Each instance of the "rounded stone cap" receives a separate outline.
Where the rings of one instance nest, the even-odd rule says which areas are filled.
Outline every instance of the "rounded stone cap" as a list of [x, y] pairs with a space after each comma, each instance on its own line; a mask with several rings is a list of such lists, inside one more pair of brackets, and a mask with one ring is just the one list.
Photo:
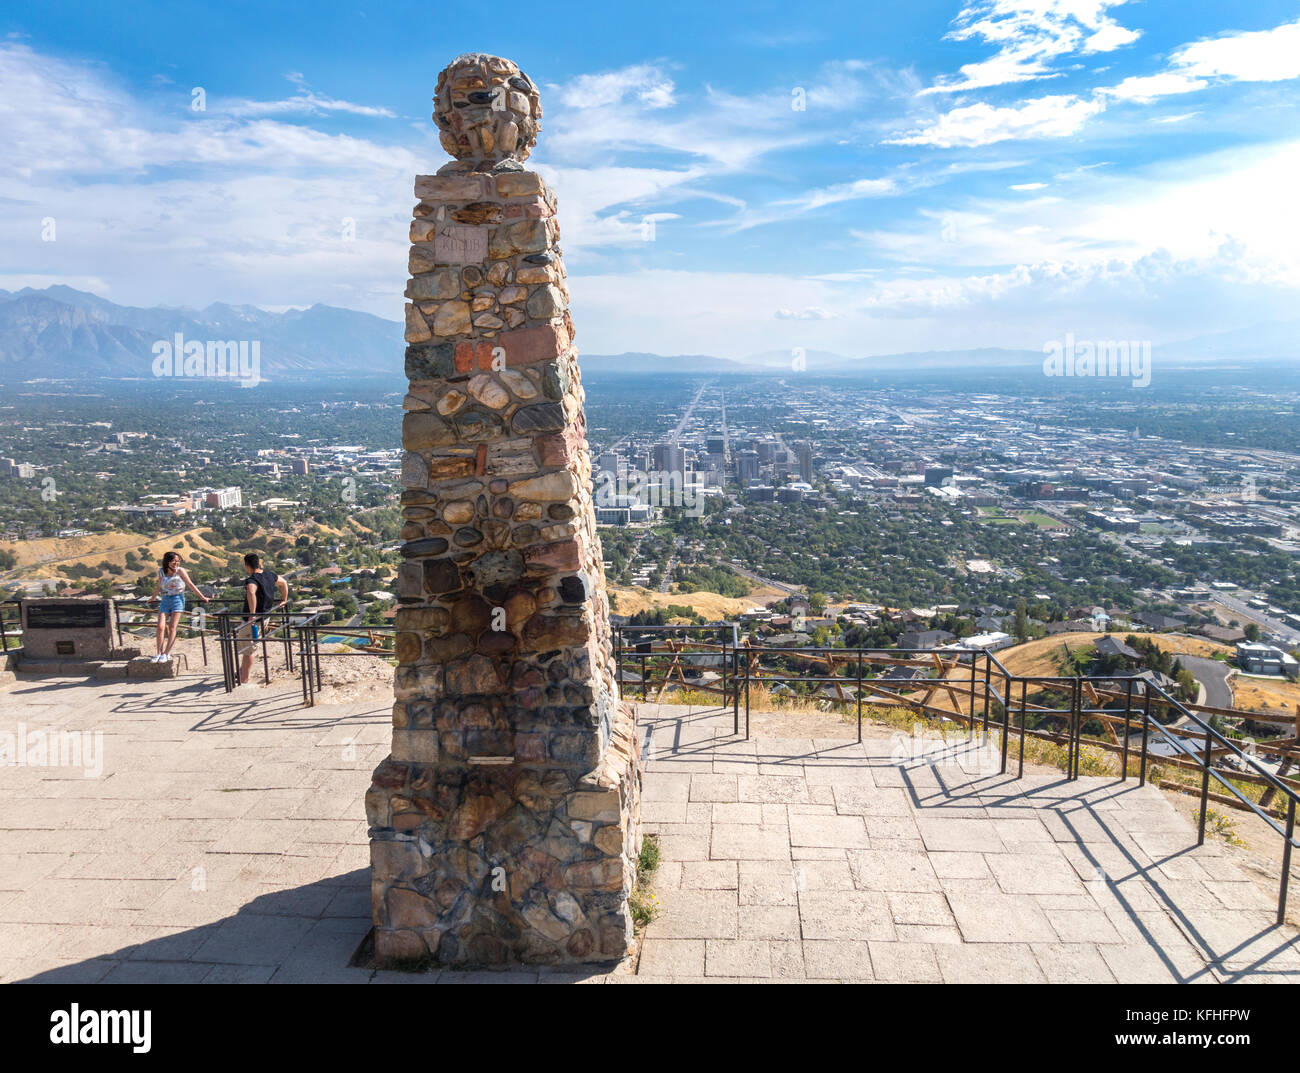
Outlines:
[[536, 141], [542, 112], [538, 90], [528, 77], [510, 60], [482, 53], [469, 53], [457, 57], [438, 76], [435, 93], [433, 118], [438, 127], [443, 148], [458, 160], [475, 164], [527, 159]]

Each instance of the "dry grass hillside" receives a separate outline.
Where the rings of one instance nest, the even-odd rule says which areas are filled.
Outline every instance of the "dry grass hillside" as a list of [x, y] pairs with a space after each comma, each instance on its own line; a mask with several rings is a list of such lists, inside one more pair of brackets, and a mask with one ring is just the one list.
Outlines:
[[747, 596], [738, 598], [726, 597], [715, 593], [700, 591], [692, 593], [659, 593], [644, 588], [609, 585], [608, 589], [616, 604], [615, 614], [630, 615], [671, 605], [687, 606], [712, 621], [734, 617], [753, 608], [784, 597], [785, 593], [770, 587], [758, 587]]
[[[1104, 634], [1085, 632], [1073, 632], [1035, 640], [995, 653], [1010, 673], [1029, 676], [1049, 676], [1061, 673], [1059, 659], [1067, 645], [1073, 651], [1094, 643]], [[1144, 634], [1163, 650], [1176, 654], [1211, 658], [1217, 653], [1233, 653], [1231, 648], [1200, 638], [1181, 635], [1161, 634]], [[1122, 641], [1124, 634], [1112, 634]]]
[[1237, 674], [1231, 680], [1236, 706], [1258, 711], [1282, 711], [1294, 714], [1300, 707], [1300, 683], [1287, 681], [1246, 677]]
[[126, 554], [133, 551], [142, 561], [151, 562], [158, 560], [165, 551], [176, 549], [186, 553], [202, 553], [225, 561], [225, 550], [204, 540], [200, 534], [208, 527], [196, 527], [160, 537], [149, 537], [127, 531], [103, 533], [71, 538], [44, 538], [28, 541], [0, 542], [0, 548], [14, 553], [18, 565], [14, 573], [52, 575], [57, 567], [77, 565], [93, 568], [106, 561], [120, 566], [125, 565]]

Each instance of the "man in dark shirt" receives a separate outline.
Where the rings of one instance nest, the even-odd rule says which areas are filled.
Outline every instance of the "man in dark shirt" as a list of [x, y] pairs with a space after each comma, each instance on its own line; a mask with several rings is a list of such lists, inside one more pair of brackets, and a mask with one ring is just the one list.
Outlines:
[[247, 575], [245, 587], [246, 606], [250, 616], [238, 630], [241, 643], [240, 684], [248, 684], [256, 647], [254, 642], [260, 638], [268, 623], [264, 617], [265, 613], [283, 608], [287, 604], [289, 591], [287, 582], [272, 571], [262, 567], [260, 558], [255, 552], [244, 555], [244, 567]]

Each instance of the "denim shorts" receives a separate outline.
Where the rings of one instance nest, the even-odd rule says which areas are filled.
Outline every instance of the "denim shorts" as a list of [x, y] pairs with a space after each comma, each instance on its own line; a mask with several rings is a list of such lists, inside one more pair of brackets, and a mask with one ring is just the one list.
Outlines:
[[174, 595], [163, 595], [160, 600], [159, 613], [164, 614], [182, 613], [185, 609], [185, 598], [183, 594], [176, 594]]

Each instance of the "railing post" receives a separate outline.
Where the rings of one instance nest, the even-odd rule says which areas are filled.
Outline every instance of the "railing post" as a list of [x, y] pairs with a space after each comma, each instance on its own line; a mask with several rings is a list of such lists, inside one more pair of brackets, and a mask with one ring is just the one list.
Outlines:
[[1291, 854], [1294, 834], [1296, 807], [1296, 801], [1295, 797], [1289, 797], [1286, 831], [1286, 839], [1284, 847], [1277, 919], [1277, 924], [1280, 928], [1284, 923], [1288, 895]]
[[1212, 756], [1212, 739], [1208, 726], [1204, 732], [1205, 739], [1204, 762], [1205, 766], [1202, 776], [1201, 802], [1197, 846], [1204, 845], [1207, 818], [1209, 785]]
[[1021, 683], [1022, 687], [1020, 710], [1020, 729], [1018, 779], [1023, 777], [1025, 742], [1027, 732], [1026, 723], [1027, 701], [1027, 680], [1022, 679]]
[[614, 634], [615, 642], [615, 666], [616, 687], [621, 698], [623, 693], [622, 650], [622, 645], [623, 627], [616, 627]]
[[738, 678], [739, 668], [739, 649], [738, 644], [732, 646], [732, 695], [733, 717], [733, 734], [739, 734], [739, 682]]
[[1071, 697], [1071, 711], [1069, 727], [1069, 740], [1068, 779], [1073, 782], [1078, 776], [1078, 730], [1080, 717], [1079, 713], [1081, 702], [1081, 679], [1077, 676], [1072, 680]]
[[1143, 715], [1139, 786], [1145, 786], [1147, 769], [1149, 725], [1151, 710], [1151, 687], [1149, 683], [1144, 683], [1144, 704]]
[[1124, 739], [1122, 749], [1122, 760], [1121, 781], [1126, 781], [1129, 758], [1129, 744], [1133, 690], [1134, 680], [1130, 677], [1127, 682], [1125, 715], [1124, 732]]
[[1005, 775], [1006, 771], [1009, 743], [1009, 724], [1011, 697], [1009, 687], [1004, 683], [1005, 691], [1002, 704], [1003, 710], [1001, 756], [1000, 775]]
[[753, 653], [747, 652], [745, 680], [745, 740], [748, 740], [750, 735], [750, 681], [753, 665]]
[[[985, 656], [984, 685], [984, 703], [983, 708], [982, 731], [984, 741], [987, 742], [989, 724], [991, 675], [991, 658], [986, 651]], [[975, 657], [971, 656], [973, 661]]]
[[857, 700], [857, 742], [862, 743], [863, 685], [863, 653], [861, 647], [857, 651], [857, 661], [856, 692]]
[[975, 695], [977, 670], [975, 653], [972, 649], [970, 654], [971, 674], [969, 688], [968, 744], [973, 738], [973, 729], [975, 718]]

